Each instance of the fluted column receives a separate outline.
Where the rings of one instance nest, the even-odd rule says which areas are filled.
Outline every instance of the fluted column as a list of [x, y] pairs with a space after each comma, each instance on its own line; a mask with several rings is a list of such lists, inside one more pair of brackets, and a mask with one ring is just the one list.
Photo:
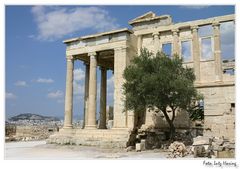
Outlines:
[[96, 105], [97, 87], [97, 71], [96, 73], [97, 66], [97, 62], [96, 53], [94, 52], [88, 54], [90, 58], [90, 67], [89, 84], [89, 98], [88, 105], [87, 126], [86, 124], [85, 128], [92, 129], [96, 129]]
[[72, 128], [72, 116], [73, 98], [73, 75], [74, 61], [72, 56], [67, 56], [67, 67], [66, 80], [66, 84], [65, 101], [65, 109], [64, 124], [63, 129]]
[[159, 34], [160, 36], [159, 32], [154, 32], [153, 34], [154, 48], [154, 54], [158, 54], [156, 53], [160, 51], [161, 53], [162, 49], [162, 48], [160, 44], [160, 41]]
[[178, 29], [174, 29], [172, 30], [173, 36], [173, 54], [177, 54], [178, 56], [180, 54], [179, 41], [179, 34], [178, 36], [179, 30]]
[[215, 65], [215, 69], [216, 81], [222, 81], [222, 68], [221, 55], [220, 38], [220, 24], [217, 22], [216, 22], [212, 24], [213, 28], [214, 45], [214, 55]]
[[100, 70], [101, 68], [101, 83], [100, 98], [100, 123], [99, 128], [102, 129], [106, 129], [106, 102], [107, 98], [106, 95], [107, 97], [106, 89], [107, 71], [105, 67], [101, 67]]
[[194, 70], [196, 78], [196, 83], [199, 83], [200, 81], [200, 57], [199, 42], [198, 30], [198, 26], [193, 26], [191, 27], [192, 31], [192, 39], [193, 39], [192, 41], [193, 45], [192, 43], [193, 50], [192, 48], [193, 54]]
[[89, 92], [89, 64], [85, 63], [85, 88], [84, 103], [84, 113], [83, 122], [84, 120], [83, 125], [83, 126], [87, 125], [88, 115], [88, 108]]
[[142, 35], [138, 35], [137, 40], [138, 56], [139, 54], [140, 56], [142, 45]]

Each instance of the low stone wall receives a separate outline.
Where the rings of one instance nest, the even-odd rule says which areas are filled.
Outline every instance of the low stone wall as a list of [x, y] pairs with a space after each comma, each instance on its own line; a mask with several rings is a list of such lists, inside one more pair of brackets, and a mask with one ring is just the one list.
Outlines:
[[[148, 130], [140, 129], [138, 131], [137, 140], [135, 140], [139, 143], [142, 141], [140, 140], [145, 140], [146, 145], [146, 149], [163, 148], [169, 145], [169, 130], [165, 128], [166, 129], [146, 129]], [[180, 129], [176, 129], [175, 137], [174, 140], [179, 141], [185, 144], [186, 145], [192, 145], [193, 141], [193, 138], [197, 136], [201, 136], [203, 133], [203, 128], [198, 127], [200, 128], [194, 127], [196, 128]]]
[[48, 144], [65, 144], [76, 145], [95, 146], [107, 148], [125, 148], [135, 143], [135, 138], [136, 136], [132, 132], [127, 129], [104, 129], [106, 130], [100, 129], [61, 129], [61, 130], [48, 138], [47, 141]]
[[[145, 115], [145, 122], [144, 124], [145, 128], [168, 128], [169, 126], [166, 120], [164, 115], [161, 111], [154, 109], [155, 110], [147, 109]], [[189, 114], [185, 111], [177, 111], [176, 114], [175, 121], [174, 119], [174, 124], [176, 128], [189, 128], [191, 127], [191, 123], [189, 118]], [[171, 118], [172, 116], [172, 112], [170, 109], [168, 112], [169, 117]]]
[[45, 139], [47, 138], [55, 132], [58, 131], [58, 127], [56, 126], [48, 127], [50, 126], [41, 125], [31, 126], [15, 125], [12, 127], [10, 127], [14, 125], [7, 125], [6, 126], [6, 132], [5, 137], [6, 135], [6, 141], [23, 141], [40, 140]]
[[10, 124], [6, 124], [5, 127], [5, 135], [6, 137], [10, 137], [14, 135], [16, 135], [16, 125]]

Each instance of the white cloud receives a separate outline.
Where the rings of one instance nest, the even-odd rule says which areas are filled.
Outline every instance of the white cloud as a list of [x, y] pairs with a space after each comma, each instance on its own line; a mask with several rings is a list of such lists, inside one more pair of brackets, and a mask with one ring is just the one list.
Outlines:
[[108, 79], [107, 80], [107, 88], [108, 92], [107, 90], [108, 93], [113, 93], [114, 91], [114, 76], [112, 76]]
[[221, 23], [220, 29], [221, 43], [222, 57], [224, 60], [227, 59], [231, 59], [235, 58], [235, 24], [232, 22], [224, 22], [226, 23]]
[[85, 76], [85, 71], [84, 71], [80, 68], [78, 69], [74, 69], [73, 73], [74, 73], [73, 89], [73, 94], [76, 95], [82, 95], [84, 94], [85, 86], [84, 87], [85, 80], [84, 82]]
[[49, 78], [50, 79], [44, 78], [38, 78], [36, 81], [36, 82], [41, 83], [53, 83], [55, 81], [53, 79]]
[[64, 97], [63, 96], [63, 92], [59, 90], [55, 91], [57, 92], [51, 92], [47, 94], [47, 97], [49, 98], [56, 99]]
[[233, 22], [224, 22], [226, 23], [221, 23], [221, 28], [220, 26], [221, 32], [221, 43], [225, 44], [234, 43], [234, 41], [235, 33], [234, 35], [235, 30], [235, 26]]
[[8, 92], [7, 91], [5, 97], [6, 95], [6, 99], [16, 99], [18, 97], [12, 93]]
[[184, 61], [190, 61], [192, 56], [191, 55], [191, 41], [183, 41], [182, 43], [181, 41], [182, 52], [181, 50], [182, 54], [182, 57]]
[[201, 44], [202, 46], [202, 52], [201, 50], [202, 54], [202, 58], [207, 60], [208, 59], [214, 58], [213, 57], [212, 48], [212, 44], [210, 43], [212, 43], [210, 38], [206, 38], [208, 39], [203, 39]]
[[120, 26], [115, 23], [115, 19], [110, 16], [107, 11], [99, 7], [79, 7], [75, 8], [55, 7], [40, 6], [36, 6], [32, 8], [32, 12], [36, 21], [38, 30], [38, 35], [35, 37], [40, 40], [55, 40], [63, 37], [63, 36], [87, 29], [91, 29], [95, 31], [105, 31], [114, 29]]
[[77, 81], [74, 80], [73, 83], [73, 94], [76, 95], [83, 95], [84, 93], [85, 88], [83, 84], [82, 86], [82, 84], [77, 82]]
[[209, 36], [213, 35], [213, 30], [212, 25], [206, 25], [204, 26], [200, 26], [198, 32], [198, 33], [200, 37]]
[[74, 80], [77, 81], [83, 80], [85, 77], [85, 72], [80, 68], [78, 69], [74, 69], [73, 74], [74, 72]]
[[197, 10], [207, 8], [211, 6], [203, 5], [185, 5], [187, 6], [183, 5], [185, 6], [181, 6], [181, 8], [189, 9], [193, 9]]
[[107, 99], [108, 105], [113, 105], [113, 101], [114, 91], [114, 75], [111, 76], [111, 77], [107, 79]]
[[17, 81], [16, 83], [15, 81], [15, 86], [19, 86], [23, 87], [27, 86], [27, 83], [24, 81]]

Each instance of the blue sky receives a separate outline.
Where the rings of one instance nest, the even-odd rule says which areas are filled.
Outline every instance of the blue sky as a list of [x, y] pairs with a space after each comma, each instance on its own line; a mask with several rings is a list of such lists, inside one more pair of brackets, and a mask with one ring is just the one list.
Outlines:
[[[6, 49], [5, 53], [6, 69], [6, 117], [22, 113], [36, 113], [44, 115], [59, 116], [64, 116], [64, 110], [65, 80], [66, 77], [65, 56], [65, 45], [61, 42], [65, 39], [94, 33], [111, 29], [127, 27], [132, 28], [128, 25], [128, 21], [149, 11], [153, 11], [158, 15], [168, 14], [171, 15], [175, 23], [180, 22], [230, 14], [234, 14], [234, 6], [5, 6], [5, 25], [6, 35], [5, 39]], [[75, 63], [74, 98], [74, 115], [80, 117], [83, 111], [84, 77], [84, 65], [79, 61]], [[108, 105], [113, 105], [113, 80], [111, 71], [108, 71]], [[100, 82], [99, 70], [98, 72], [98, 86]]]

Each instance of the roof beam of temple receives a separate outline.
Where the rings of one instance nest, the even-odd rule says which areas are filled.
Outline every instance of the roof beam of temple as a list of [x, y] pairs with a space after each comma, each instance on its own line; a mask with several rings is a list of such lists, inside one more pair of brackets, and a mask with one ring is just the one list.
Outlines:
[[178, 23], [172, 25], [157, 27], [159, 28], [151, 28], [143, 30], [138, 30], [134, 31], [134, 34], [138, 36], [139, 35], [150, 34], [155, 31], [163, 32], [166, 31], [171, 31], [173, 29], [181, 29], [189, 27], [189, 29], [191, 25], [195, 25], [202, 26], [212, 24], [214, 22], [222, 22], [233, 21], [235, 17], [234, 15], [227, 15], [223, 16], [220, 16], [206, 19], [198, 20], [191, 21]]

